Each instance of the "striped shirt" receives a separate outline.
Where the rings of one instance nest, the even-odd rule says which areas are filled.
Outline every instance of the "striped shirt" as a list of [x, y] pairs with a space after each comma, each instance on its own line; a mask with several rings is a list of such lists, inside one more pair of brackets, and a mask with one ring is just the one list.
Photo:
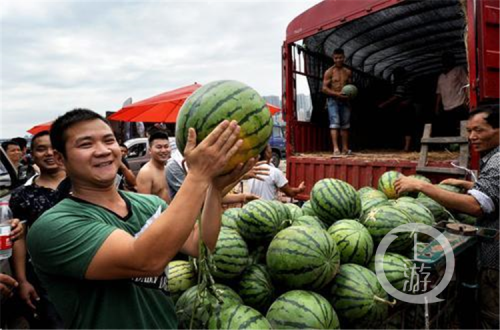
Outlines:
[[[498, 146], [482, 156], [480, 163], [480, 168], [479, 177], [472, 189], [467, 192], [471, 195], [478, 201], [482, 209], [484, 216], [477, 221], [478, 226], [500, 230], [499, 213], [500, 183], [500, 150]], [[499, 269], [499, 241], [496, 240], [492, 242], [482, 243], [480, 247], [480, 252], [479, 259], [481, 268], [490, 268]]]

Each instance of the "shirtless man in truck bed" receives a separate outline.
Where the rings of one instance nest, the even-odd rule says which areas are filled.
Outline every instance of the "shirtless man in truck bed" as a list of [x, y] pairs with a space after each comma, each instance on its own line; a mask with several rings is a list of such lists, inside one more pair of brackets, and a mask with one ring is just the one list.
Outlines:
[[[344, 66], [345, 55], [343, 49], [338, 48], [333, 51], [333, 57], [334, 65], [325, 72], [323, 82], [322, 92], [328, 96], [327, 103], [330, 122], [330, 129], [334, 152], [334, 156], [346, 155], [351, 154], [348, 145], [350, 122], [350, 113], [351, 111], [347, 96], [341, 93], [343, 87], [352, 82], [352, 71]], [[338, 137], [339, 129], [342, 141], [342, 150], [339, 149]]]

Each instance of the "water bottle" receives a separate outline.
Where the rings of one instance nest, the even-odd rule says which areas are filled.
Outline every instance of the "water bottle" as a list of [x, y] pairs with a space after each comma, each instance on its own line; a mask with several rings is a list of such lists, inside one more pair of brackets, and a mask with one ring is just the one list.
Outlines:
[[12, 256], [12, 243], [10, 239], [11, 231], [11, 225], [10, 221], [13, 217], [11, 210], [10, 210], [8, 202], [0, 202], [0, 260], [6, 259]]

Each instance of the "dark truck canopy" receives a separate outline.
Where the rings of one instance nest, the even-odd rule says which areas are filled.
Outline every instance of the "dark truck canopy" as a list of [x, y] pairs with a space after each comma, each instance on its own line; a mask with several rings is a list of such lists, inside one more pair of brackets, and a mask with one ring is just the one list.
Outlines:
[[[335, 48], [343, 48], [346, 54], [346, 63], [363, 72], [381, 78], [388, 78], [396, 67], [404, 67], [412, 77], [438, 74], [441, 69], [441, 54], [445, 51], [453, 52], [459, 65], [467, 65], [465, 48], [466, 16], [465, 4], [458, 0], [428, 0], [410, 1], [376, 0], [338, 1], [333, 0], [323, 2], [310, 9], [291, 22], [287, 30], [287, 42], [295, 41], [304, 36], [304, 45], [307, 50], [330, 57]], [[312, 17], [316, 18], [314, 23], [310, 21]], [[334, 27], [328, 28], [326, 22]], [[371, 12], [382, 8], [386, 9]]]

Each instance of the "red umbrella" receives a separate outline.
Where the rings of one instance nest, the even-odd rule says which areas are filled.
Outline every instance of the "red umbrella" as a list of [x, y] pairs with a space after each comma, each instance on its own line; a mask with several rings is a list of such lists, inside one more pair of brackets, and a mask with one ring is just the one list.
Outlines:
[[[202, 85], [195, 83], [195, 84], [184, 87], [160, 94], [155, 96], [123, 107], [122, 109], [107, 118], [111, 120], [131, 122], [155, 122], [176, 123], [177, 115], [185, 100]], [[280, 108], [267, 103], [272, 115], [280, 111]]]
[[133, 122], [158, 122], [175, 123], [176, 121], [177, 115], [185, 100], [196, 90], [202, 85], [196, 83], [195, 84], [184, 87], [160, 94], [152, 97], [123, 107], [122, 109], [107, 118], [111, 120]]
[[43, 131], [50, 131], [51, 126], [53, 122], [54, 121], [50, 121], [45, 123], [33, 126], [32, 128], [27, 131], [33, 135]]
[[271, 115], [273, 115], [281, 111], [281, 109], [277, 106], [273, 105], [269, 103], [267, 103], [267, 105], [270, 111]]

